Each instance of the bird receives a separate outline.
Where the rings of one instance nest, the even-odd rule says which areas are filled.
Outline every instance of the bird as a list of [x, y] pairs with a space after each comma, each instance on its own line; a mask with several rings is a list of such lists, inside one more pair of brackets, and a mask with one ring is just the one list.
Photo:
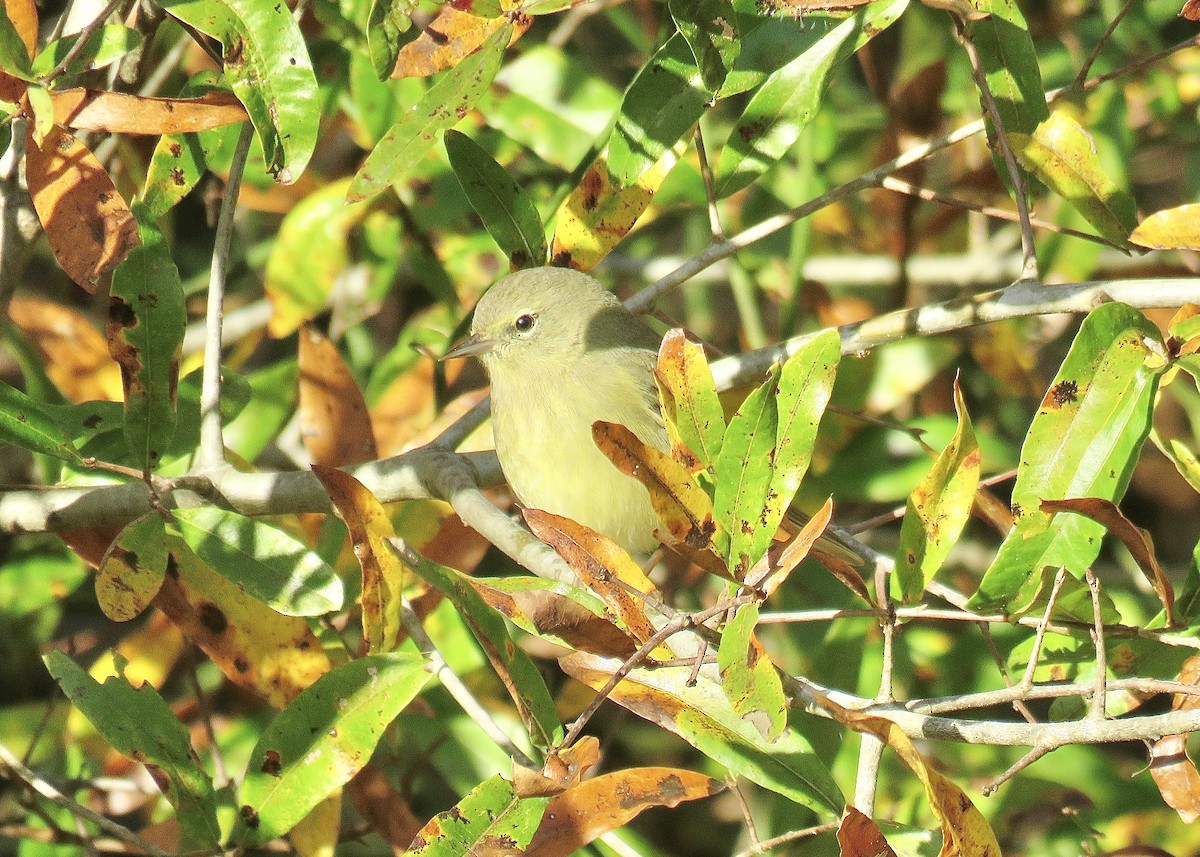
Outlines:
[[646, 444], [668, 453], [670, 444], [660, 411], [653, 373], [661, 338], [592, 276], [569, 268], [544, 267], [521, 270], [499, 279], [477, 302], [469, 336], [445, 354], [443, 359], [474, 356], [481, 360], [490, 378], [493, 432], [498, 460], [510, 488], [521, 505], [569, 518], [612, 540], [632, 555], [648, 555], [659, 545], [654, 533], [660, 522], [644, 486], [618, 469], [594, 444], [592, 424], [601, 420], [625, 426]]

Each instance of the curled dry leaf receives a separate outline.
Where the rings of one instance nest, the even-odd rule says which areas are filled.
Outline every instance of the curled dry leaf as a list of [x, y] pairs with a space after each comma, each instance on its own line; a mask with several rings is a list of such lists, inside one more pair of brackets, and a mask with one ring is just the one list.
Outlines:
[[1101, 524], [1124, 544], [1145, 576], [1153, 587], [1164, 607], [1169, 625], [1175, 625], [1174, 606], [1175, 595], [1172, 585], [1157, 560], [1149, 534], [1132, 523], [1111, 500], [1099, 498], [1071, 498], [1059, 500], [1043, 500], [1040, 507], [1044, 512], [1053, 513], [1065, 511], [1082, 515]]
[[[1186, 747], [1186, 734], [1163, 736], [1152, 744], [1150, 750], [1150, 772], [1165, 802], [1175, 810], [1183, 821], [1189, 824], [1200, 818], [1200, 773], [1188, 755]], [[1200, 656], [1193, 656], [1186, 661], [1178, 678], [1179, 682], [1195, 685], [1200, 683]], [[1172, 711], [1192, 710], [1200, 705], [1200, 697], [1178, 694], [1173, 699]]]
[[564, 749], [552, 751], [548, 756], [542, 769], [538, 771], [522, 767], [514, 762], [513, 786], [520, 797], [537, 797], [552, 796], [579, 785], [584, 774], [598, 763], [600, 758], [600, 742], [593, 736], [583, 736], [574, 744]]
[[55, 123], [72, 129], [128, 134], [161, 135], [203, 131], [244, 121], [248, 118], [245, 109], [232, 93], [212, 92], [200, 98], [188, 99], [153, 98], [99, 90], [77, 88], [52, 92]]
[[72, 280], [89, 292], [94, 292], [103, 276], [117, 266], [140, 242], [136, 220], [101, 164], [83, 144], [60, 127], [54, 126], [39, 146], [34, 136], [34, 123], [29, 123], [26, 138], [26, 172], [30, 193], [56, 259]]

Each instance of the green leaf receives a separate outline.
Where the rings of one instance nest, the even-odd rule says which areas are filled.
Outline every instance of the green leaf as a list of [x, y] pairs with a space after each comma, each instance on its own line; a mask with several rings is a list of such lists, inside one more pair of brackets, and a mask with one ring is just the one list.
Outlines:
[[233, 91], [246, 107], [261, 143], [268, 172], [285, 185], [294, 181], [304, 172], [315, 147], [320, 115], [317, 109], [317, 83], [305, 42], [287, 4], [266, 0], [160, 0], [160, 5], [176, 18], [221, 42], [224, 48], [224, 69]]
[[1049, 115], [1036, 51], [1026, 23], [1014, 0], [980, 0], [976, 4], [983, 17], [967, 23], [967, 35], [975, 44], [984, 74], [1006, 133], [1031, 133]]
[[202, 561], [247, 592], [284, 615], [293, 616], [318, 616], [341, 608], [343, 601], [343, 585], [336, 572], [303, 544], [280, 529], [215, 506], [173, 510], [183, 539]]
[[[116, 61], [142, 44], [142, 35], [136, 31], [121, 25], [104, 25], [91, 35], [86, 46], [72, 61], [65, 71], [65, 75], [74, 75], [104, 67]], [[37, 55], [32, 64], [33, 73], [38, 77], [44, 76], [59, 65], [79, 41], [79, 34], [73, 34], [53, 41]]]
[[35, 80], [26, 46], [8, 14], [7, 7], [4, 3], [0, 3], [0, 68], [10, 75], [29, 82]]
[[465, 575], [423, 559], [413, 569], [419, 576], [446, 596], [469, 627], [483, 649], [489, 661], [514, 701], [531, 738], [538, 747], [551, 747], [561, 740], [564, 733], [552, 698], [541, 674], [526, 654], [514, 643], [502, 616], [485, 602]]
[[1116, 185], [1104, 170], [1091, 135], [1065, 111], [1057, 110], [1039, 125], [1032, 135], [1010, 134], [1009, 139], [1022, 164], [1053, 191], [1071, 203], [1102, 236], [1119, 245], [1125, 245], [1137, 222], [1136, 204], [1130, 194]]
[[69, 461], [79, 461], [81, 456], [53, 418], [44, 411], [29, 396], [4, 382], [0, 382], [0, 442], [7, 442], [34, 452]]
[[511, 36], [511, 24], [494, 32], [480, 49], [443, 74], [412, 109], [406, 112], [379, 142], [356, 174], [347, 194], [347, 202], [361, 201], [400, 181], [432, 148], [439, 133], [457, 123], [475, 104], [490, 85], [500, 66], [504, 51]]
[[712, 96], [701, 83], [701, 76], [686, 40], [678, 32], [668, 40], [638, 73], [627, 90], [608, 147], [608, 170], [621, 187], [630, 187], [659, 161], [701, 118]]
[[896, 572], [892, 577], [892, 588], [905, 603], [912, 603], [918, 600], [945, 560], [968, 520], [979, 480], [981, 464], [981, 455], [962, 393], [956, 380], [954, 390], [958, 424], [953, 440], [941, 451], [929, 473], [909, 496], [896, 555]]
[[772, 474], [763, 508], [761, 528], [766, 540], [761, 549], [764, 553], [790, 505], [810, 464], [818, 427], [831, 395], [840, 360], [840, 336], [836, 330], [830, 328], [817, 337], [804, 343], [783, 365], [777, 393], [778, 424], [775, 451], [772, 457]]
[[185, 321], [183, 288], [169, 247], [144, 206], [135, 203], [132, 210], [137, 218], [141, 242], [114, 272], [109, 303], [109, 349], [121, 369], [125, 398], [125, 436], [139, 466], [148, 471], [155, 469], [172, 440], [176, 425], [175, 398]]
[[449, 129], [444, 138], [447, 153], [456, 177], [471, 205], [481, 218], [486, 229], [509, 259], [513, 269], [545, 264], [547, 253], [545, 229], [535, 205], [510, 176], [484, 149], [464, 134]]
[[1040, 509], [1041, 500], [1089, 497], [1120, 501], [1150, 427], [1154, 397], [1163, 367], [1158, 357], [1163, 348], [1157, 328], [1135, 309], [1115, 302], [1102, 305], [1087, 316], [1032, 422], [1024, 443], [1011, 501], [1017, 519], [969, 604], [973, 610], [992, 610], [1030, 601], [1022, 587], [1037, 585], [1042, 568], [1065, 566], [1079, 577], [1098, 555], [1105, 527], [1080, 515], [1050, 515]]
[[767, 741], [777, 740], [787, 727], [787, 702], [779, 676], [774, 665], [754, 635], [759, 617], [759, 610], [756, 604], [741, 605], [724, 629], [718, 654], [718, 664], [722, 681], [722, 687], [734, 710]]
[[220, 835], [216, 817], [216, 802], [211, 779], [203, 769], [189, 742], [188, 731], [149, 683], [136, 690], [122, 677], [110, 677], [102, 685], [61, 651], [51, 651], [44, 658], [47, 667], [73, 704], [117, 751], [130, 758], [159, 769], [166, 776], [164, 794], [176, 811], [176, 818], [183, 832], [181, 847], [185, 850], [210, 849], [217, 845]]
[[251, 848], [283, 835], [305, 817], [309, 811], [363, 768], [387, 726], [414, 699], [430, 677], [420, 656], [395, 652], [373, 655], [349, 662], [319, 677], [280, 712], [263, 733], [251, 755], [240, 795], [242, 807], [233, 840]]
[[776, 398], [781, 370], [776, 364], [771, 368], [768, 380], [749, 395], [730, 422], [715, 466], [717, 483], [713, 500], [714, 516], [720, 532], [728, 535], [728, 545], [716, 545], [725, 555], [727, 566], [734, 577], [740, 580], [766, 550], [776, 530], [761, 526], [768, 490], [773, 478], [773, 460], [779, 421]]
[[671, 0], [668, 4], [670, 12], [681, 34], [685, 39], [693, 55], [704, 85], [710, 92], [718, 92], [740, 54], [741, 40], [737, 27], [737, 18], [731, 0]]
[[672, 445], [672, 453], [676, 460], [684, 461], [689, 454], [696, 457], [699, 468], [710, 469], [715, 464], [723, 441], [725, 430], [724, 414], [711, 372], [701, 345], [689, 341], [681, 329], [672, 329], [663, 337], [655, 373], [665, 426]]
[[371, 0], [367, 30], [367, 48], [372, 68], [379, 81], [388, 79], [396, 65], [399, 54], [404, 45], [416, 39], [421, 30], [412, 26], [411, 16], [417, 5], [415, 0]]
[[733, 129], [716, 167], [714, 179], [718, 196], [727, 196], [747, 186], [786, 154], [815, 115], [833, 69], [898, 19], [908, 4], [908, 0], [887, 0], [867, 6], [829, 32], [817, 38], [807, 50], [770, 75], [751, 99]]
[[405, 857], [456, 857], [479, 854], [521, 854], [536, 833], [550, 797], [520, 798], [512, 784], [497, 774], [478, 785], [454, 807], [434, 817], [422, 828], [412, 848], [405, 852]]

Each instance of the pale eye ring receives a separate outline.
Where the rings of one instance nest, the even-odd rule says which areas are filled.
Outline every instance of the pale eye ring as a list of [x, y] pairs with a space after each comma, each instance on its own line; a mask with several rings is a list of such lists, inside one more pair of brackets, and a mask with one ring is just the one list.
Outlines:
[[536, 322], [536, 315], [526, 313], [519, 316], [514, 322], [514, 328], [519, 333], [527, 333], [532, 330]]

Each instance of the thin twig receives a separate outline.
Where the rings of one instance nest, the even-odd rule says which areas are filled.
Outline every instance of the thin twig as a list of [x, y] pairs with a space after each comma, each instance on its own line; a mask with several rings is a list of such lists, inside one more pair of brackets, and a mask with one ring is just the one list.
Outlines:
[[760, 842], [750, 848], [737, 853], [734, 857], [755, 857], [777, 846], [801, 839], [836, 830], [840, 823], [835, 821], [825, 823], [800, 830], [780, 835]]
[[694, 133], [699, 169], [704, 183], [709, 221], [710, 234], [713, 239], [719, 241], [724, 240], [726, 236], [720, 220], [714, 186], [712, 171], [708, 160], [701, 125], [697, 123]]
[[206, 315], [206, 336], [202, 379], [200, 441], [195, 468], [201, 472], [219, 470], [225, 466], [225, 453], [222, 432], [220, 404], [223, 307], [233, 233], [234, 217], [243, 173], [254, 131], [253, 126], [248, 121], [243, 124], [232, 161], [217, 225], [210, 275]]
[[1082, 87], [1087, 78], [1092, 66], [1107, 43], [1124, 17], [1134, 4], [1134, 0], [1126, 0], [1125, 4], [1113, 18], [1104, 32], [1080, 68], [1071, 85], [1073, 87]]
[[1028, 663], [1019, 686], [1021, 688], [1027, 690], [1033, 686], [1035, 673], [1037, 667], [1044, 638], [1050, 623], [1050, 618], [1059, 593], [1064, 583], [1067, 572], [1064, 565], [1057, 573], [1042, 616], [1038, 621]]
[[1107, 660], [1099, 582], [1090, 567], [1085, 572], [1085, 580], [1089, 588], [1093, 607], [1094, 628], [1091, 634], [1096, 651], [1094, 689], [1090, 705], [1089, 718], [1103, 720], [1106, 715], [1107, 671]]
[[760, 841], [759, 833], [749, 805], [737, 779], [734, 775], [726, 773], [726, 784], [737, 801], [753, 848], [759, 845]]
[[5, 745], [0, 742], [0, 765], [4, 768], [16, 779], [45, 799], [70, 813], [73, 817], [90, 822], [112, 837], [152, 857], [170, 857], [169, 853], [148, 842], [128, 829], [95, 812], [64, 795], [17, 759]]
[[110, 0], [97, 17], [92, 20], [76, 34], [77, 39], [59, 64], [57, 65], [41, 79], [41, 83], [46, 86], [65, 73], [70, 64], [88, 47], [88, 43], [93, 35], [105, 22], [114, 13], [124, 4], [127, 0]]
[[981, 787], [981, 793], [985, 796], [991, 796], [1005, 782], [1030, 765], [1044, 756], [1056, 747], [1040, 745], [1031, 749], [1002, 773]]

